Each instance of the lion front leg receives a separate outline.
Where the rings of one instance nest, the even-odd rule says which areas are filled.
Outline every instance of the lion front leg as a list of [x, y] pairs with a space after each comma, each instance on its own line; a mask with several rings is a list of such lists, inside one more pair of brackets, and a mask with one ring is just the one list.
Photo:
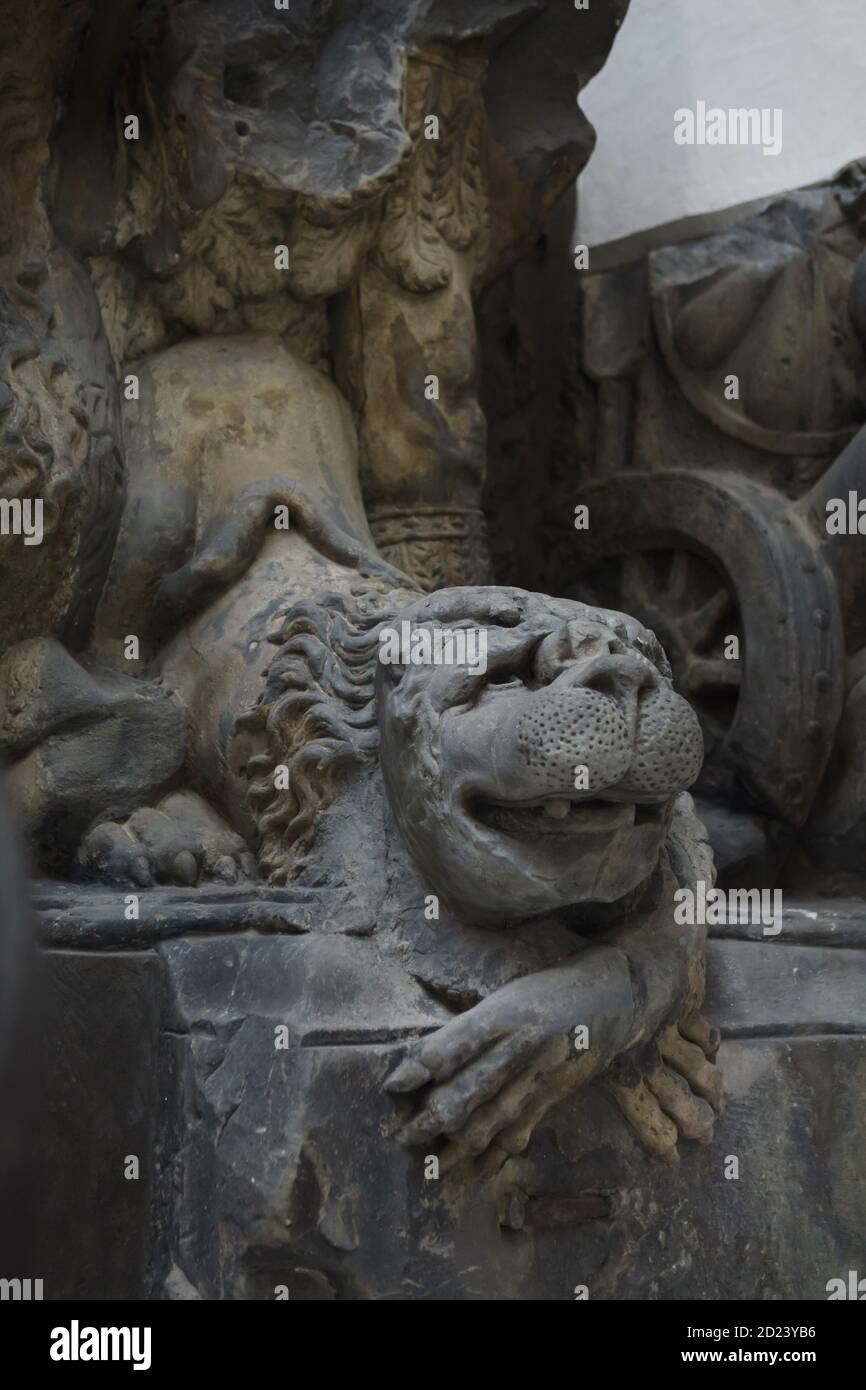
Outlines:
[[627, 1047], [634, 1032], [634, 1001], [628, 961], [622, 952], [605, 947], [587, 950], [551, 968], [513, 980], [412, 1047], [386, 1085], [394, 1094], [421, 1093], [420, 1110], [401, 1128], [400, 1141], [411, 1146], [445, 1138], [449, 1142], [440, 1160], [443, 1170], [464, 1159], [494, 1164], [526, 1146], [536, 1125], [558, 1100], [592, 1081]]
[[421, 1144], [442, 1137], [450, 1141], [441, 1161], [444, 1167], [471, 1157], [486, 1171], [526, 1148], [535, 1128], [554, 1104], [602, 1075], [629, 1123], [651, 1152], [674, 1162], [679, 1137], [708, 1140], [721, 1097], [720, 1076], [710, 1061], [719, 1039], [696, 1010], [703, 996], [704, 927], [680, 927], [664, 906], [648, 919], [638, 914], [601, 944], [587, 948], [555, 966], [511, 981], [410, 1049], [409, 1054], [387, 1083], [390, 1092], [422, 1094], [421, 1108], [400, 1132], [402, 1143]]
[[79, 864], [86, 872], [107, 882], [134, 883], [142, 887], [157, 883], [191, 886], [208, 880], [230, 884], [256, 878], [256, 859], [242, 839], [204, 799], [194, 792], [182, 791], [168, 794], [154, 806], [140, 809], [123, 822], [101, 822], [85, 836], [79, 854]]
[[121, 818], [160, 795], [181, 772], [186, 751], [186, 722], [183, 707], [171, 691], [157, 681], [112, 670], [91, 655], [74, 656], [53, 638], [34, 638], [12, 647], [0, 662], [0, 747], [5, 755], [8, 792], [40, 869], [63, 875], [71, 869], [82, 836], [97, 819]]

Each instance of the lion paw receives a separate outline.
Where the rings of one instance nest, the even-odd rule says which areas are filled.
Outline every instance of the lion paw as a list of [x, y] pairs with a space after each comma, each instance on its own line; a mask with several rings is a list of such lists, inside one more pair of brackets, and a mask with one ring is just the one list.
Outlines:
[[716, 1117], [722, 1113], [723, 1103], [721, 1072], [714, 1062], [720, 1039], [718, 1033], [701, 1014], [695, 1013], [666, 1029], [643, 1058], [643, 1065], [636, 1068], [633, 1060], [627, 1059], [611, 1068], [604, 1080], [605, 1088], [645, 1148], [665, 1162], [678, 1162], [678, 1141], [682, 1138], [707, 1144], [712, 1138]]
[[104, 822], [95, 826], [86, 836], [79, 851], [79, 863], [88, 874], [105, 882], [135, 884], [143, 888], [157, 883], [191, 886], [206, 880], [231, 884], [256, 877], [256, 860], [241, 838], [197, 794], [184, 792], [168, 795], [154, 808], [144, 808], [131, 815], [124, 823]]

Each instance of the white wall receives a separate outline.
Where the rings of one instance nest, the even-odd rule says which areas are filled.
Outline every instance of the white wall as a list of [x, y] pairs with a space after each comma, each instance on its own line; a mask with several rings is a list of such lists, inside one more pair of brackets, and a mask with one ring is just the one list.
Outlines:
[[[633, 0], [606, 65], [581, 95], [581, 105], [598, 132], [597, 148], [579, 182], [579, 240], [596, 247], [664, 224], [749, 202], [827, 177], [849, 160], [866, 156], [866, 0]], [[782, 108], [783, 147], [778, 157], [765, 156], [760, 147], [677, 145], [673, 138], [675, 109], [694, 106], [702, 98], [708, 106]]]

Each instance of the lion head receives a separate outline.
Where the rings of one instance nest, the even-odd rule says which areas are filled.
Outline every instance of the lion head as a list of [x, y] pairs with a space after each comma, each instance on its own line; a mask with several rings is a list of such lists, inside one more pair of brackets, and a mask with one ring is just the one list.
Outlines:
[[[655, 635], [624, 614], [511, 588], [459, 587], [428, 595], [367, 585], [350, 596], [326, 595], [290, 608], [275, 638], [279, 648], [257, 706], [239, 722], [263, 871], [273, 883], [284, 883], [300, 871], [322, 820], [352, 769], [379, 764], [391, 811], [421, 878], [444, 899], [459, 920], [483, 924], [520, 920], [571, 906], [620, 901], [651, 878], [668, 835], [676, 797], [695, 780], [704, 752], [698, 723], [688, 704], [673, 691], [668, 663]], [[383, 635], [412, 633], [414, 645], [389, 662], [383, 661]], [[288, 790], [275, 790], [274, 768], [288, 768]], [[434, 635], [462, 633], [476, 641], [432, 641]]]

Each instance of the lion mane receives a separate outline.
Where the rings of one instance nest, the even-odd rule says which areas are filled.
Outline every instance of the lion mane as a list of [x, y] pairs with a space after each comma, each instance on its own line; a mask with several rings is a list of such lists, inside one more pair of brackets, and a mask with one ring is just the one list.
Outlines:
[[[375, 689], [380, 630], [406, 604], [421, 597], [421, 591], [368, 582], [346, 594], [326, 593], [295, 603], [287, 610], [278, 632], [269, 638], [279, 648], [267, 671], [263, 689], [254, 707], [239, 717], [233, 737], [252, 743], [256, 751], [245, 759], [248, 804], [257, 832], [260, 871], [271, 885], [284, 885], [300, 870], [313, 839], [320, 814], [334, 802], [340, 778], [349, 768], [375, 763], [379, 747]], [[280, 768], [287, 773], [288, 787], [277, 789], [276, 779]]]

